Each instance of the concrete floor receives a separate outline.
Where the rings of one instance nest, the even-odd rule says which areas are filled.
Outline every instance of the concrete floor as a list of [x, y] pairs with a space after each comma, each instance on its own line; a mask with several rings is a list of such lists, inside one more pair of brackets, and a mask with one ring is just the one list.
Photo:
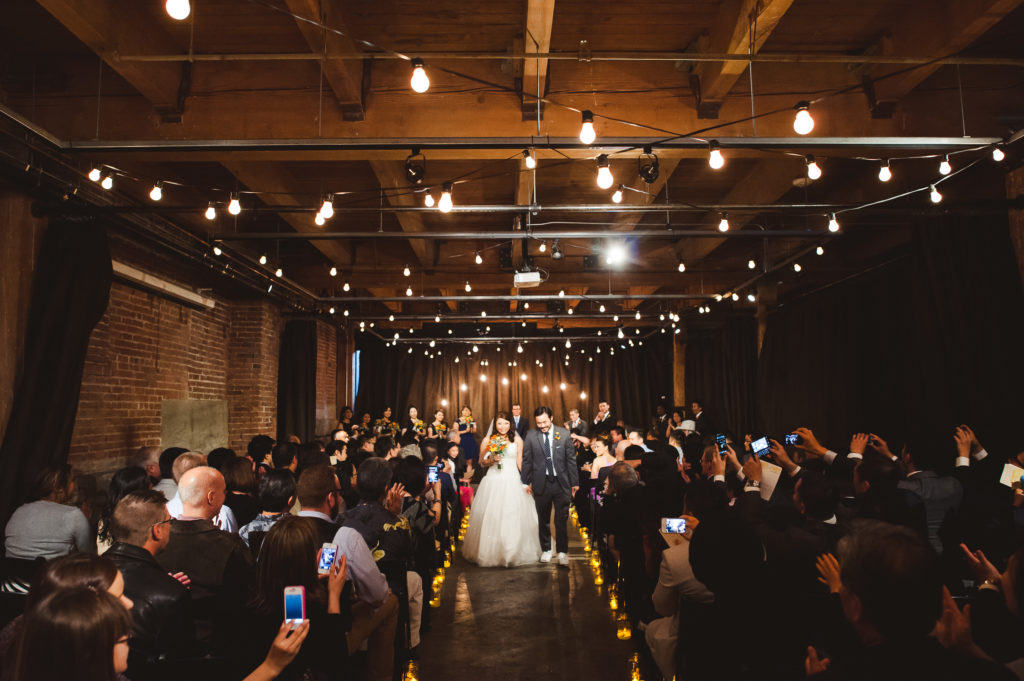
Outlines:
[[606, 587], [596, 587], [578, 531], [569, 523], [571, 566], [567, 569], [552, 564], [503, 569], [477, 567], [456, 554], [443, 586], [441, 607], [432, 611], [432, 629], [424, 635], [420, 652], [419, 677], [424, 681], [565, 681], [569, 679], [604, 679], [629, 681], [633, 642], [617, 640], [614, 619], [609, 609]]

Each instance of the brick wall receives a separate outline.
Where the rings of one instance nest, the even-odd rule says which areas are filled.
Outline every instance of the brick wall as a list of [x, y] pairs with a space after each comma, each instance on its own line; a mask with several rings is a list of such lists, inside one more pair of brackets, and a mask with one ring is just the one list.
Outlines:
[[325, 323], [317, 321], [317, 328], [316, 399], [316, 434], [321, 435], [327, 434], [333, 429], [337, 422], [339, 405], [337, 405], [338, 355], [338, 332], [336, 328]]
[[232, 307], [230, 322], [227, 395], [229, 422], [230, 446], [240, 453], [244, 452], [249, 439], [257, 434], [266, 434], [276, 438], [276, 422], [278, 357], [282, 324], [279, 310], [269, 300], [236, 304]]

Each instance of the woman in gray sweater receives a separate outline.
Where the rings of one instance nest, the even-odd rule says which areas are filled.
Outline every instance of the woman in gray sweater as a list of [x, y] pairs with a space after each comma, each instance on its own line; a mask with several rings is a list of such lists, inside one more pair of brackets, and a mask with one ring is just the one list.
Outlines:
[[34, 496], [36, 500], [21, 506], [13, 513], [5, 528], [5, 548], [7, 557], [26, 559], [50, 559], [76, 552], [96, 553], [96, 546], [88, 520], [79, 508], [74, 505], [74, 480], [70, 464], [58, 467], [47, 467], [38, 477]]

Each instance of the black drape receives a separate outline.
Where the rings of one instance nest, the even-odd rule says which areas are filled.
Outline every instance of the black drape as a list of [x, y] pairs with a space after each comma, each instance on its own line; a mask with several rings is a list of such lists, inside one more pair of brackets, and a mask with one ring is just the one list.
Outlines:
[[744, 433], [750, 432], [755, 420], [754, 386], [753, 379], [756, 373], [757, 352], [756, 345], [756, 322], [752, 317], [729, 316], [719, 325], [690, 329], [687, 337], [685, 367], [685, 394], [688, 401], [701, 400], [705, 413], [714, 430], [731, 434], [734, 439], [741, 440]]
[[[448, 401], [447, 416], [449, 423], [454, 422], [462, 405], [469, 405], [480, 424], [481, 436], [497, 410], [509, 410], [512, 403], [518, 400], [527, 416], [540, 404], [551, 407], [557, 424], [567, 419], [569, 408], [579, 408], [583, 419], [594, 417], [600, 399], [608, 399], [614, 417], [641, 428], [651, 419], [658, 396], [672, 393], [672, 349], [668, 334], [658, 334], [632, 348], [614, 344], [615, 355], [611, 355], [612, 344], [604, 343], [599, 354], [594, 343], [578, 343], [566, 350], [564, 340], [556, 338], [549, 342], [534, 341], [524, 345], [524, 353], [515, 352], [518, 344], [480, 345], [476, 354], [466, 345], [440, 345], [431, 350], [424, 344], [414, 346], [411, 354], [408, 345], [387, 348], [383, 342], [364, 333], [359, 337], [360, 363], [360, 384], [356, 402], [357, 411], [370, 410], [376, 419], [385, 404], [394, 408], [394, 420], [404, 423], [407, 406], [416, 406], [427, 423], [444, 398]], [[440, 350], [442, 355], [431, 360], [423, 354]], [[570, 358], [569, 367], [564, 365], [566, 353]]]
[[304, 443], [315, 436], [316, 406], [316, 375], [317, 345], [316, 322], [311, 320], [290, 320], [284, 327], [279, 351], [277, 441], [284, 441], [291, 435], [297, 435]]
[[[79, 399], [82, 375], [90, 334], [107, 307], [112, 276], [112, 267], [105, 228], [98, 222], [61, 222], [53, 221], [43, 237], [35, 270], [25, 344], [25, 353], [0, 456], [0, 522], [4, 523], [14, 509], [26, 500], [36, 476], [45, 466], [62, 464], [67, 460]], [[13, 267], [24, 266], [20, 263], [9, 263]]]
[[851, 433], [867, 429], [897, 441], [915, 433], [939, 434], [943, 457], [952, 452], [952, 428], [963, 422], [973, 426], [984, 444], [1003, 455], [1021, 450], [1019, 406], [1024, 376], [1024, 359], [1019, 346], [1024, 334], [1024, 295], [1005, 220], [983, 223], [963, 223], [967, 218], [947, 217], [916, 226], [908, 257], [779, 309], [769, 319], [759, 364], [758, 390], [760, 413], [769, 434], [777, 436], [799, 425], [810, 425], [831, 447], [844, 447]]

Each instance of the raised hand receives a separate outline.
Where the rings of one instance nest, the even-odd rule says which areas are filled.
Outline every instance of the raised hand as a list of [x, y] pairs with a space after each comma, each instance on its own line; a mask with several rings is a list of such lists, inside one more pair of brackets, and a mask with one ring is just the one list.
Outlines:
[[716, 449], [712, 456], [710, 469], [711, 467], [710, 475], [715, 476], [720, 475], [724, 476], [726, 471], [726, 462]]
[[[757, 456], [752, 456], [745, 461], [743, 465], [743, 472], [747, 479], [756, 482], [760, 483], [762, 476], [762, 470], [760, 461]], [[731, 446], [730, 448], [730, 453], [732, 453]]]
[[973, 552], [965, 544], [961, 542], [960, 546], [966, 556], [968, 567], [977, 582], [982, 583], [988, 581], [1000, 587], [1001, 582], [1001, 574], [991, 563], [980, 549]]
[[828, 669], [830, 662], [829, 658], [823, 658], [819, 659], [816, 649], [812, 646], [807, 646], [808, 654], [805, 660], [805, 673], [808, 676], [824, 672]]
[[944, 648], [956, 650], [964, 654], [986, 659], [991, 659], [973, 640], [971, 629], [971, 605], [967, 604], [961, 612], [947, 587], [943, 586], [942, 607], [942, 613], [935, 625], [932, 634]]
[[794, 446], [810, 455], [819, 457], [824, 456], [827, 449], [821, 445], [811, 429], [804, 427], [798, 427], [793, 432], [801, 436], [802, 442]]
[[770, 438], [770, 451], [777, 463], [785, 469], [788, 474], [797, 467], [797, 466], [783, 446], [776, 440]]
[[869, 441], [871, 445], [877, 452], [890, 458], [895, 458], [889, 447], [887, 442], [875, 434], [871, 433], [869, 436]]
[[972, 454], [979, 451], [983, 448], [976, 435], [972, 429], [966, 424], [961, 424], [960, 428], [970, 437]]
[[869, 442], [870, 435], [866, 433], [857, 433], [852, 436], [850, 446], [850, 452], [863, 455], [864, 452]]
[[310, 625], [309, 621], [303, 621], [293, 631], [290, 622], [284, 621], [273, 641], [264, 662], [246, 677], [244, 681], [269, 681], [277, 678], [287, 665], [295, 658], [308, 634]]
[[829, 588], [829, 592], [833, 594], [839, 593], [841, 587], [840, 572], [840, 567], [837, 559], [832, 553], [820, 554], [816, 560], [816, 567], [819, 573], [818, 581], [824, 584]]
[[962, 426], [955, 429], [954, 434], [954, 439], [957, 447], [958, 457], [969, 458], [971, 454], [972, 439], [966, 430]]
[[400, 483], [396, 483], [389, 488], [385, 500], [385, 507], [393, 513], [397, 515], [401, 513], [403, 500], [405, 493], [405, 487]]

